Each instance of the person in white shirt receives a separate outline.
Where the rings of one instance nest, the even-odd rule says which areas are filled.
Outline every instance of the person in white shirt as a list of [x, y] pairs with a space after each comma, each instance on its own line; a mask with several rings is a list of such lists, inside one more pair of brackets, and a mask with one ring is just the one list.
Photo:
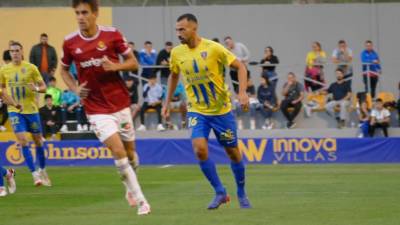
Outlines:
[[388, 130], [390, 118], [390, 111], [385, 108], [384, 108], [382, 99], [377, 99], [375, 103], [375, 106], [371, 113], [370, 131], [370, 137], [373, 137], [375, 132], [376, 128], [381, 128], [383, 131], [385, 137], [388, 137]]

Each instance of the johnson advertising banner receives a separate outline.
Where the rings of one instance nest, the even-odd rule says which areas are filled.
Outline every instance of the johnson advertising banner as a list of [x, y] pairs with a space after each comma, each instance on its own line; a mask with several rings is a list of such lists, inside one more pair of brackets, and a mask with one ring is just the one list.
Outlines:
[[[305, 164], [314, 163], [400, 163], [400, 138], [376, 138], [372, 139], [340, 138], [276, 138], [270, 139], [257, 138], [253, 139], [239, 139], [239, 147], [247, 163], [276, 164], [286, 164], [301, 163]], [[56, 142], [46, 142], [45, 146], [48, 165], [67, 166], [86, 166], [113, 165], [112, 153], [98, 141], [58, 141]], [[141, 140], [137, 140], [137, 148], [140, 158], [141, 164], [192, 164], [197, 162], [192, 151], [191, 143], [189, 139], [145, 139]], [[2, 142], [0, 145], [0, 160], [2, 165], [9, 166], [14, 166], [23, 164], [24, 160], [18, 146], [13, 142]], [[219, 146], [216, 140], [211, 139], [209, 144], [210, 156], [216, 163], [228, 163], [229, 161], [225, 154], [223, 148]], [[30, 147], [35, 157], [35, 147], [32, 143]]]

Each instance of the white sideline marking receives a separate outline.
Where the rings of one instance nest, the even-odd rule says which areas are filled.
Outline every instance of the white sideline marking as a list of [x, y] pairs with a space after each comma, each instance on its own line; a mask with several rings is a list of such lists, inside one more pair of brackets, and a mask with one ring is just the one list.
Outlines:
[[165, 165], [158, 167], [162, 169], [172, 167], [174, 166], [171, 164], [167, 164]]

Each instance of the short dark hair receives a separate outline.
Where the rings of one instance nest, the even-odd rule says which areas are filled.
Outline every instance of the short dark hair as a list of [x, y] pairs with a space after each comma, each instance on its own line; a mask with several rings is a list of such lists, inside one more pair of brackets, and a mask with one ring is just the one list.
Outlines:
[[145, 41], [145, 43], [143, 44], [147, 45], [148, 44], [152, 45], [152, 42], [150, 41]]
[[338, 72], [342, 72], [340, 73], [344, 74], [344, 71], [340, 68], [338, 68], [334, 71]]
[[42, 33], [40, 36], [40, 37], [44, 37], [48, 38], [48, 35], [46, 33]]
[[10, 45], [10, 47], [13, 46], [19, 46], [22, 50], [23, 48], [23, 47], [21, 43], [17, 41], [13, 41]]
[[3, 61], [11, 61], [12, 59], [10, 53], [10, 51], [9, 50], [5, 50], [3, 53]]
[[290, 72], [289, 71], [288, 76], [291, 75], [295, 77], [296, 77], [295, 73], [294, 72]]
[[217, 38], [213, 38], [212, 41], [219, 43], [220, 43], [219, 39]]
[[366, 40], [365, 43], [370, 44], [374, 43], [370, 40]]
[[135, 43], [133, 41], [129, 41], [128, 44], [135, 45]]
[[80, 4], [85, 3], [83, 4], [88, 4], [93, 12], [98, 12], [99, 8], [99, 4], [98, 0], [73, 0], [72, 3], [72, 7], [75, 8]]
[[232, 40], [232, 37], [230, 36], [226, 36], [224, 39], [224, 41], [229, 40], [227, 39]]
[[46, 101], [49, 97], [50, 98], [52, 99], [52, 95], [48, 94], [45, 94], [44, 98]]
[[274, 54], [274, 49], [270, 46], [268, 46], [265, 48], [270, 50], [272, 55]]
[[342, 39], [338, 41], [338, 44], [346, 44], [346, 41]]
[[196, 16], [192, 14], [188, 13], [187, 13], [185, 14], [184, 14], [178, 17], [177, 22], [179, 22], [185, 19], [188, 21], [191, 21], [197, 24], [198, 22]]
[[49, 78], [48, 82], [56, 81], [56, 78], [52, 76], [52, 77]]
[[374, 101], [378, 103], [383, 103], [383, 100], [380, 98], [378, 98]]
[[170, 41], [168, 41], [164, 43], [166, 44], [164, 45], [169, 46], [173, 46], [173, 43]]

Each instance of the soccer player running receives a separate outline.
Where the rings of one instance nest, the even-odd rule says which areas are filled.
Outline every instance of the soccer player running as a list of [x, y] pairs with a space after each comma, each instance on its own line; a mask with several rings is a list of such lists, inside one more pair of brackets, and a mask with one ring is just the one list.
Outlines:
[[195, 16], [191, 14], [184, 14], [177, 19], [176, 28], [176, 33], [182, 44], [174, 48], [171, 53], [170, 69], [171, 73], [168, 83], [168, 92], [166, 101], [162, 112], [165, 117], [169, 116], [169, 105], [173, 94], [179, 80], [179, 74], [183, 74], [183, 80], [189, 101], [188, 108], [188, 123], [191, 130], [192, 145], [195, 153], [199, 161], [200, 168], [216, 192], [216, 196], [209, 205], [207, 209], [217, 209], [222, 203], [227, 203], [230, 199], [225, 188], [219, 179], [214, 162], [208, 156], [208, 139], [210, 131], [213, 130], [218, 141], [225, 149], [231, 160], [231, 166], [237, 185], [237, 194], [239, 202], [241, 208], [252, 208], [245, 192], [245, 167], [243, 162], [241, 153], [238, 148], [236, 123], [231, 108], [230, 93], [227, 86], [224, 82], [223, 71], [223, 66], [228, 65], [238, 70], [239, 78], [239, 102], [243, 108], [248, 107], [248, 97], [246, 93], [247, 72], [245, 67], [232, 53], [216, 42], [200, 37], [197, 33], [198, 24]]
[[[36, 93], [45, 93], [46, 87], [41, 75], [36, 66], [23, 60], [23, 46], [18, 42], [13, 42], [10, 46], [11, 62], [3, 66], [0, 70], [0, 82], [3, 94], [3, 98], [7, 96], [5, 100], [10, 103], [8, 109], [10, 119], [17, 141], [20, 146], [27, 165], [32, 174], [35, 186], [45, 185], [46, 186], [51, 186], [51, 182], [45, 169], [46, 164], [45, 155], [42, 138], [41, 123], [36, 102]], [[27, 132], [31, 133], [34, 142], [36, 146], [36, 154], [39, 165], [39, 170], [36, 169], [30, 149], [28, 140], [25, 134]]]
[[[99, 140], [107, 146], [112, 152], [123, 183], [126, 189], [126, 198], [130, 206], [138, 208], [137, 215], [144, 215], [150, 213], [150, 206], [143, 194], [134, 170], [138, 163], [135, 154], [135, 137], [131, 115], [129, 94], [122, 79], [117, 72], [137, 70], [138, 64], [121, 33], [113, 27], [98, 26], [96, 22], [99, 11], [98, 0], [73, 0], [72, 4], [80, 30], [66, 36], [63, 45], [63, 56], [61, 60], [62, 66], [61, 74], [67, 86], [81, 97], [87, 116]], [[77, 67], [79, 86], [67, 70], [73, 61]], [[121, 64], [119, 61], [119, 55], [123, 56], [124, 60]]]

